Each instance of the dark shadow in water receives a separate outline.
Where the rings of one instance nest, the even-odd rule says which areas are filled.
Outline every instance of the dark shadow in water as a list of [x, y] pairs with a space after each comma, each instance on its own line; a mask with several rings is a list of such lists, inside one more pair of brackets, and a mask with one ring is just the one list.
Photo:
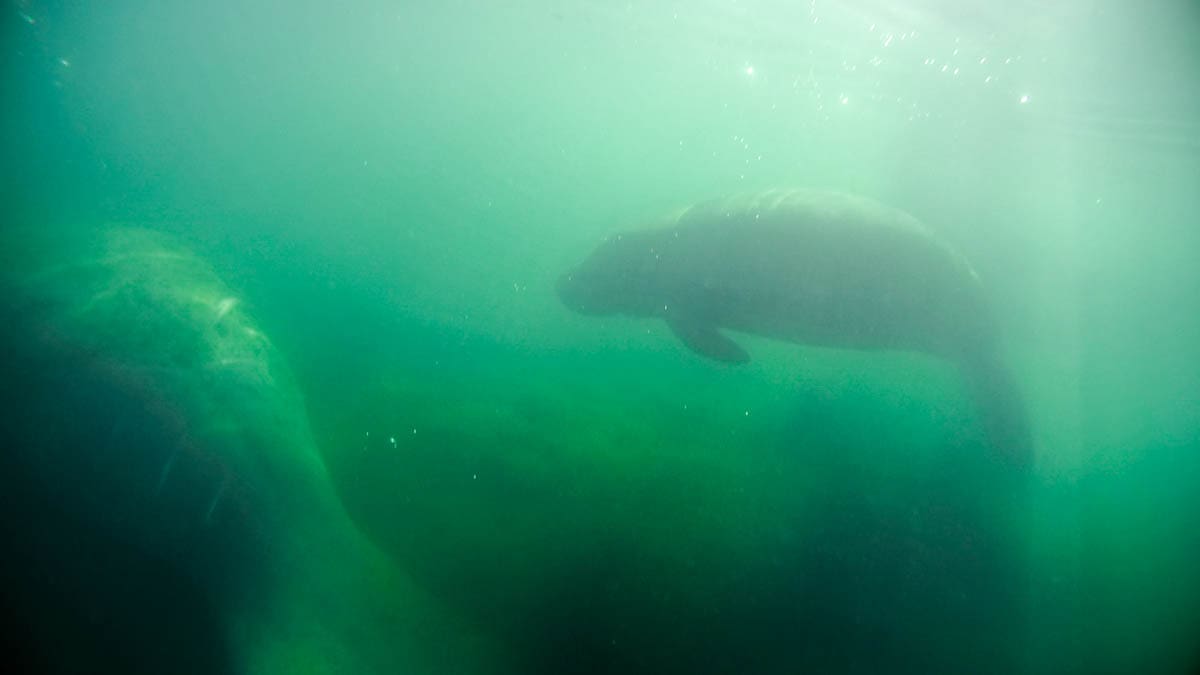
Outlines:
[[218, 675], [232, 672], [214, 614], [199, 590], [165, 561], [110, 537], [58, 508], [54, 495], [37, 494], [28, 487], [33, 483], [11, 461], [9, 452], [1, 464], [5, 505], [0, 511], [0, 545], [3, 549], [0, 582], [5, 658], [13, 672], [42, 673], [109, 673], [159, 675], [166, 673]]
[[[626, 544], [618, 532], [596, 546], [593, 557], [579, 562], [544, 589], [542, 611], [530, 616], [530, 651], [543, 657], [539, 673], [913, 673], [948, 672], [1008, 673], [1018, 669], [1024, 629], [1020, 604], [1025, 588], [1018, 542], [1002, 514], [1023, 504], [1025, 479], [969, 442], [930, 451], [939, 460], [926, 470], [907, 465], [907, 439], [886, 433], [887, 420], [875, 420], [874, 443], [836, 432], [865, 424], [859, 406], [838, 412], [818, 405], [820, 422], [802, 419], [782, 430], [774, 443], [743, 449], [759, 453], [761, 461], [790, 462], [794, 476], [819, 474], [821, 487], [809, 497], [805, 514], [796, 513], [795, 538], [772, 544], [769, 558], [753, 561], [753, 568], [710, 562], [694, 570], [654, 559]], [[815, 404], [809, 400], [798, 410], [813, 414]]]

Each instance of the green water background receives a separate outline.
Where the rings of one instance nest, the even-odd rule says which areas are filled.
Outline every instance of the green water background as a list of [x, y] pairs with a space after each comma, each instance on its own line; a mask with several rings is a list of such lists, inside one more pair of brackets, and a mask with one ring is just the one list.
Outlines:
[[[659, 3], [7, 3], [3, 16], [3, 221], [63, 231], [131, 221], [180, 234], [234, 287], [297, 372], [325, 454], [351, 513], [403, 567], [457, 610], [526, 650], [544, 672], [597, 672], [869, 670], [875, 659], [922, 669], [991, 662], [997, 672], [1181, 672], [1200, 661], [1200, 496], [1199, 302], [1200, 94], [1195, 85], [1200, 9], [1167, 0], [1125, 7], [1100, 3], [977, 5], [743, 2]], [[1030, 404], [1039, 448], [1033, 479], [1015, 480], [988, 460], [955, 373], [918, 356], [848, 354], [744, 339], [756, 361], [742, 369], [719, 368], [685, 352], [659, 324], [574, 317], [552, 295], [552, 280], [608, 233], [715, 194], [776, 185], [808, 185], [860, 192], [907, 209], [939, 230], [975, 262], [1003, 317], [1005, 347]], [[837, 646], [876, 648], [879, 656], [848, 660]]]

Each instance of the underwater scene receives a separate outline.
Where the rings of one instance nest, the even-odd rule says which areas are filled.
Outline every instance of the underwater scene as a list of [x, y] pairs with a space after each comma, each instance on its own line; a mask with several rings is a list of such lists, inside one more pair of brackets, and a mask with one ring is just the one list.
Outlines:
[[970, 0], [512, 0], [296, 0], [6, 0], [0, 7], [0, 599], [9, 672], [70, 674], [775, 675], [813, 673], [1200, 674], [1200, 332], [1200, 6], [1190, 0], [1017, 2]]

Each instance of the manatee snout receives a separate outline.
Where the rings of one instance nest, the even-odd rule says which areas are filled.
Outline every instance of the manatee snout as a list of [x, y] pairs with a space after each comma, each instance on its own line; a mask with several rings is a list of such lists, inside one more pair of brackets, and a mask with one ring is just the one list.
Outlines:
[[589, 308], [591, 304], [584, 289], [584, 285], [576, 278], [575, 272], [571, 271], [561, 275], [555, 283], [555, 291], [561, 302], [570, 309], [581, 314], [590, 314]]

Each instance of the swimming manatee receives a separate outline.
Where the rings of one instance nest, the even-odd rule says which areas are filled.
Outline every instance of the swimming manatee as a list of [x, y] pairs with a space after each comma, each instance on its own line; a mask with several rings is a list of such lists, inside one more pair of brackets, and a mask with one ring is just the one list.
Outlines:
[[587, 315], [619, 314], [662, 319], [685, 345], [701, 355], [727, 363], [745, 363], [750, 357], [723, 329], [803, 344], [837, 348], [919, 351], [958, 363], [993, 446], [1011, 462], [1023, 466], [1031, 460], [1031, 434], [1016, 384], [1000, 359], [997, 326], [979, 277], [967, 259], [910, 214], [866, 198], [836, 192], [790, 189], [736, 195], [693, 205], [660, 227], [612, 235], [556, 283], [559, 297], [569, 308]]
[[148, 230], [116, 228], [48, 236], [8, 232], [0, 275], [5, 326], [2, 340], [9, 365], [6, 382], [5, 462], [48, 501], [102, 535], [170, 565], [208, 597], [236, 673], [479, 673], [497, 664], [490, 642], [457, 621], [372, 545], [345, 512], [309, 427], [304, 403], [283, 358], [240, 301], [205, 261], [171, 238]]

